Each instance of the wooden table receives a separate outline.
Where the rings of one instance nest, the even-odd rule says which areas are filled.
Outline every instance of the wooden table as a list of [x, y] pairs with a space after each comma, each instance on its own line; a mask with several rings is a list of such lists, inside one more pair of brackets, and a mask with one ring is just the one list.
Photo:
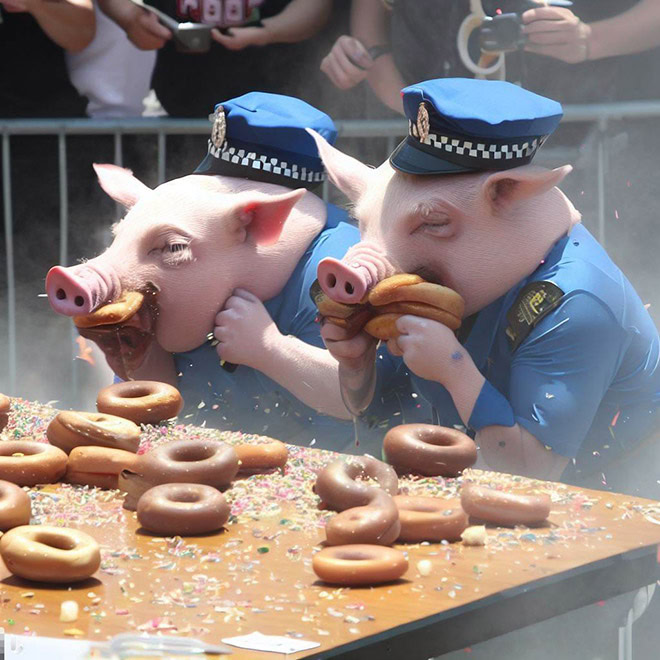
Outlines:
[[[321, 524], [328, 513], [319, 512], [311, 489], [313, 470], [334, 456], [328, 452], [294, 448], [286, 475], [254, 476], [236, 483], [228, 493], [236, 517], [223, 532], [203, 537], [163, 539], [140, 532], [134, 514], [123, 510], [117, 493], [59, 485], [33, 490], [33, 522], [68, 525], [89, 531], [102, 545], [103, 565], [94, 578], [71, 587], [50, 587], [14, 578], [0, 563], [0, 624], [8, 632], [103, 640], [130, 629], [198, 637], [216, 643], [222, 638], [258, 631], [267, 634], [288, 635], [321, 642], [321, 647], [292, 657], [357, 658], [426, 658], [466, 646], [558, 614], [650, 584], [659, 577], [660, 503], [537, 481], [531, 484], [550, 493], [554, 501], [548, 525], [538, 528], [489, 528], [486, 547], [470, 547], [459, 544], [429, 544], [398, 546], [408, 552], [411, 568], [400, 582], [372, 588], [340, 589], [318, 582], [310, 566], [313, 553], [324, 536]], [[460, 482], [456, 480], [404, 479], [403, 491], [454, 497]], [[474, 470], [466, 477], [482, 483], [519, 487], [531, 485], [527, 480]], [[63, 600], [76, 600], [82, 611], [74, 623], [59, 622], [60, 605]], [[271, 658], [275, 655], [233, 648], [235, 658]], [[423, 558], [432, 561], [432, 574], [422, 578], [416, 567]]]

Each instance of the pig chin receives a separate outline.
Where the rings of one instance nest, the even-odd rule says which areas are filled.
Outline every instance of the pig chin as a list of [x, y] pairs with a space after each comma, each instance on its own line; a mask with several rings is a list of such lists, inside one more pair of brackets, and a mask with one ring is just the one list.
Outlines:
[[186, 352], [197, 348], [206, 342], [208, 334], [213, 331], [213, 315], [208, 319], [203, 319], [187, 314], [181, 310], [171, 316], [163, 312], [159, 314], [155, 333], [158, 344], [167, 351], [175, 353]]

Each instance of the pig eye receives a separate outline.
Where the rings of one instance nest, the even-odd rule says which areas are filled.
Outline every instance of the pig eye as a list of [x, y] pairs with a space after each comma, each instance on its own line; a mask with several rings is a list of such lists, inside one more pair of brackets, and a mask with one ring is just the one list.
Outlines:
[[187, 248], [187, 244], [181, 243], [176, 243], [174, 244], [168, 245], [167, 248], [170, 253], [174, 253], [183, 251]]

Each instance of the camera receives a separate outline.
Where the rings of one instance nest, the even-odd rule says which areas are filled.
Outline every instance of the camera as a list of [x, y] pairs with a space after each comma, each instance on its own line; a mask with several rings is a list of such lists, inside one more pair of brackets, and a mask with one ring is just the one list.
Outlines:
[[532, 0], [481, 0], [485, 16], [478, 30], [478, 42], [481, 50], [485, 52], [509, 52], [522, 49], [527, 41], [527, 37], [523, 32], [522, 15], [525, 11], [545, 5], [565, 7], [571, 7], [573, 3], [568, 0], [549, 0], [543, 4]]

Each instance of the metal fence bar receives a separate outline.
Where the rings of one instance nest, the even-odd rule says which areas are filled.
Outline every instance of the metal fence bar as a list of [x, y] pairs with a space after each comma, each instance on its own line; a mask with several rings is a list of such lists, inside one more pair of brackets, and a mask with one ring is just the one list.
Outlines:
[[69, 218], [68, 201], [68, 184], [67, 167], [66, 144], [66, 138], [63, 130], [58, 135], [58, 166], [59, 188], [59, 199], [60, 211], [59, 216], [60, 224], [60, 242], [59, 261], [60, 265], [64, 266], [68, 265], [68, 222]]
[[159, 185], [165, 181], [166, 173], [166, 135], [164, 131], [159, 131], [157, 138], [157, 169], [158, 183]]
[[[210, 123], [205, 119], [194, 119], [152, 118], [146, 117], [109, 120], [99, 120], [86, 118], [66, 119], [0, 119], [0, 132], [8, 132], [13, 135], [46, 134], [56, 134], [65, 127], [67, 134], [112, 134], [118, 131], [124, 134], [155, 134], [163, 132], [169, 135], [194, 134], [210, 134]], [[660, 116], [660, 101], [635, 101], [625, 102], [564, 106], [564, 122], [588, 122], [603, 119], [614, 120], [647, 118]], [[347, 119], [335, 121], [339, 134], [343, 137], [376, 137], [401, 136], [407, 134], [407, 123], [404, 119], [377, 120]]]
[[7, 376], [8, 382], [8, 395], [15, 391], [16, 383], [16, 313], [15, 280], [13, 245], [12, 210], [11, 195], [10, 146], [10, 134], [5, 130], [2, 135], [3, 193], [4, 203], [3, 207], [7, 266], [7, 287], [8, 291], [7, 308], [8, 340], [8, 372]]

